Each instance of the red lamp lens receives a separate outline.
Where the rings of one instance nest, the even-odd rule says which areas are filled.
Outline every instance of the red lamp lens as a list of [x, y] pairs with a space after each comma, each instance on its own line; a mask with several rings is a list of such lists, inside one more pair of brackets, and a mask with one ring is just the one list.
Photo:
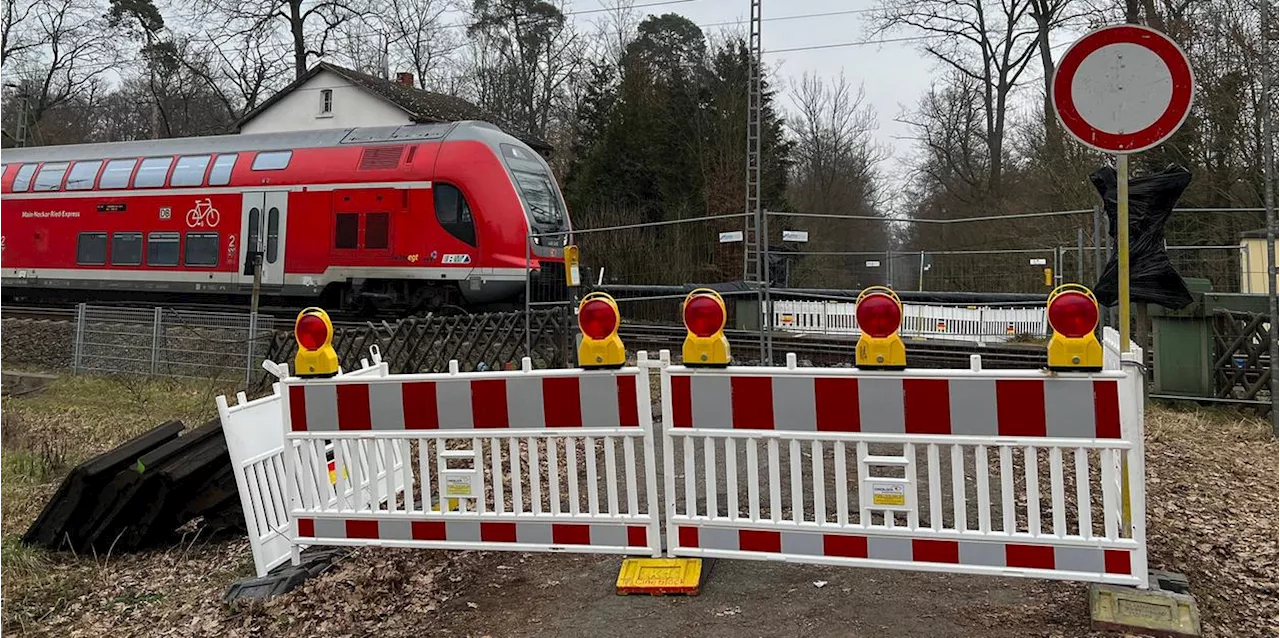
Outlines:
[[901, 310], [897, 302], [887, 295], [876, 293], [864, 297], [857, 305], [855, 311], [857, 323], [863, 333], [875, 338], [885, 338], [897, 331], [901, 322]]
[[592, 300], [583, 305], [579, 312], [578, 320], [581, 331], [589, 338], [598, 340], [608, 337], [617, 328], [618, 320], [614, 309], [609, 303], [602, 300]]
[[308, 350], [317, 350], [323, 346], [328, 336], [328, 329], [323, 319], [316, 315], [305, 315], [297, 321], [295, 328], [295, 335], [298, 342], [301, 347]]
[[1085, 295], [1077, 292], [1065, 292], [1054, 298], [1048, 309], [1048, 320], [1054, 331], [1070, 338], [1082, 337], [1092, 332], [1097, 324], [1099, 314], [1096, 304]]
[[707, 295], [700, 295], [688, 300], [684, 307], [683, 316], [687, 329], [699, 338], [711, 337], [723, 328], [725, 320], [725, 311], [716, 299]]

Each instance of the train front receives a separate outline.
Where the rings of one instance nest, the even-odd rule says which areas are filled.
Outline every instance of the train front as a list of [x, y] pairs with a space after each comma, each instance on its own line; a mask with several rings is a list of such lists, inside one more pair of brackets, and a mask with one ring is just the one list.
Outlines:
[[532, 271], [529, 285], [529, 297], [532, 302], [565, 301], [569, 298], [565, 272], [564, 247], [572, 241], [572, 228], [563, 197], [547, 163], [527, 146], [501, 144], [502, 155], [516, 186], [529, 226], [528, 256]]

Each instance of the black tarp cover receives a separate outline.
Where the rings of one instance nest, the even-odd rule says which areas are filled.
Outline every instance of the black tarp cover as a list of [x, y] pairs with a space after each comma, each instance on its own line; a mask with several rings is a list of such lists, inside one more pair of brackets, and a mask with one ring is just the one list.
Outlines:
[[[1192, 179], [1191, 173], [1183, 167], [1171, 166], [1161, 172], [1129, 180], [1130, 250], [1130, 291], [1132, 301], [1155, 303], [1170, 309], [1180, 309], [1190, 304], [1193, 299], [1183, 280], [1171, 264], [1165, 248], [1165, 225], [1181, 195]], [[1112, 166], [1102, 166], [1089, 177], [1102, 198], [1114, 246], [1117, 236], [1117, 172]], [[1118, 253], [1114, 251], [1093, 291], [1099, 302], [1107, 307], [1118, 303]]]

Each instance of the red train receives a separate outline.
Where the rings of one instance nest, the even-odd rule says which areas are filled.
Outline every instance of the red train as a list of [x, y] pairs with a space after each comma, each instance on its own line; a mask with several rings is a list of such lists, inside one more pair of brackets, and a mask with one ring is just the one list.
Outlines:
[[265, 296], [318, 302], [330, 308], [414, 311], [443, 304], [482, 306], [517, 301], [525, 292], [527, 275], [536, 290], [564, 290], [563, 246], [569, 241], [571, 226], [564, 201], [546, 162], [528, 146], [486, 122], [453, 123], [157, 140], [5, 150], [3, 155], [0, 263], [6, 299], [37, 299], [60, 295], [92, 299], [162, 293], [183, 295], [189, 299], [244, 298], [251, 293], [255, 258], [261, 258], [261, 287]]

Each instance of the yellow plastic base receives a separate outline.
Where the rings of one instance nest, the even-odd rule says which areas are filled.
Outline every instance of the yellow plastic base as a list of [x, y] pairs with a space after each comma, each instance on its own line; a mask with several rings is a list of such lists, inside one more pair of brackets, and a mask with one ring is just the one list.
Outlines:
[[898, 370], [906, 368], [906, 357], [904, 344], [899, 334], [895, 333], [889, 337], [881, 338], [871, 337], [864, 334], [860, 336], [856, 346], [855, 367], [862, 369], [885, 369]]
[[321, 378], [334, 376], [338, 373], [339, 363], [336, 351], [330, 346], [316, 351], [308, 351], [300, 350], [294, 359], [294, 372], [298, 377], [307, 378]]
[[1051, 337], [1048, 347], [1048, 366], [1051, 370], [1060, 371], [1100, 371], [1103, 367], [1103, 353], [1101, 345], [1093, 332], [1081, 338], [1069, 338], [1056, 333]]
[[682, 349], [682, 361], [685, 366], [694, 367], [723, 367], [728, 365], [731, 359], [729, 345], [726, 337], [721, 332], [711, 337], [701, 338], [691, 334], [687, 336]]
[[1159, 590], [1140, 590], [1133, 588], [1110, 585], [1096, 584], [1089, 588], [1092, 627], [1096, 630], [1111, 631], [1168, 637], [1194, 637], [1202, 635], [1196, 601], [1192, 596]]
[[604, 339], [600, 340], [590, 339], [584, 335], [578, 347], [578, 362], [580, 367], [587, 368], [615, 368], [624, 365], [626, 357], [625, 348], [619, 336], [615, 333]]
[[695, 558], [627, 558], [623, 560], [616, 585], [618, 595], [647, 594], [656, 596], [673, 594], [688, 595], [698, 595], [702, 573], [702, 560]]

